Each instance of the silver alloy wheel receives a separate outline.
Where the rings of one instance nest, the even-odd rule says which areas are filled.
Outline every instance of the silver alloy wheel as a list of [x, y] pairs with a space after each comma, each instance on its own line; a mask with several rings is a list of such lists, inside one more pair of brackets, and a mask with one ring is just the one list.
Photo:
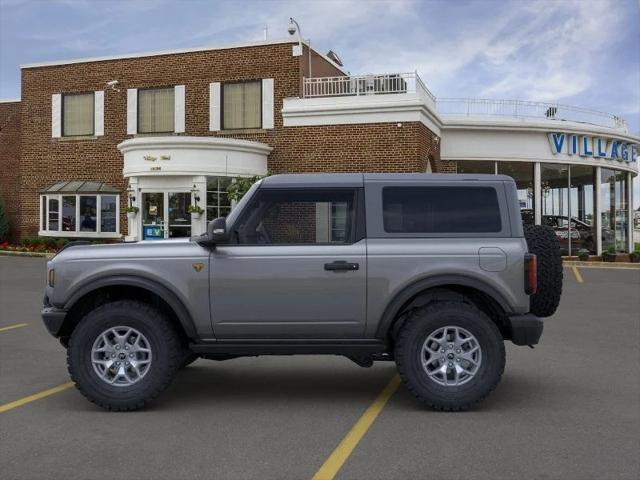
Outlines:
[[477, 374], [482, 362], [482, 352], [476, 337], [463, 328], [455, 326], [447, 326], [439, 329], [430, 334], [424, 343], [421, 352], [422, 366], [431, 380], [443, 386], [459, 386], [468, 382]]
[[150, 343], [144, 335], [134, 328], [123, 326], [118, 326], [107, 329], [98, 336], [93, 345], [91, 353], [92, 363], [94, 370], [100, 379], [110, 385], [121, 387], [126, 387], [134, 384], [142, 379], [149, 371], [152, 360], [152, 351]]

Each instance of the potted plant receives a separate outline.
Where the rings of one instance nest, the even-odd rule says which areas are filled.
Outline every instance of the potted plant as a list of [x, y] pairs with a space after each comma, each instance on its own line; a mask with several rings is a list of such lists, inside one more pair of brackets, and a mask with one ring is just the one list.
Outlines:
[[126, 208], [127, 217], [130, 221], [134, 219], [139, 211], [139, 208], [135, 206], [130, 206]]
[[189, 205], [187, 208], [187, 212], [191, 214], [192, 218], [192, 220], [199, 220], [204, 212], [204, 211], [200, 206], [196, 205]]
[[630, 253], [630, 261], [633, 263], [640, 263], [640, 244], [636, 244], [634, 252]]
[[588, 261], [589, 259], [589, 251], [586, 249], [583, 248], [578, 250], [577, 255], [580, 261]]
[[615, 262], [616, 260], [617, 255], [616, 250], [614, 245], [610, 245], [607, 249], [607, 251], [603, 253], [603, 260], [609, 262]]

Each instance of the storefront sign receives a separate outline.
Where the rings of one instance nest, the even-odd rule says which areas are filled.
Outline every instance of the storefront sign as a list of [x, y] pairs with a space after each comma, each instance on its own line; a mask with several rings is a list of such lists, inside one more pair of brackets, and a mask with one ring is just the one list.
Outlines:
[[548, 134], [551, 150], [554, 155], [560, 154], [577, 155], [584, 157], [592, 157], [623, 161], [626, 162], [637, 162], [638, 152], [638, 144], [626, 143], [619, 140], [600, 137], [553, 132]]

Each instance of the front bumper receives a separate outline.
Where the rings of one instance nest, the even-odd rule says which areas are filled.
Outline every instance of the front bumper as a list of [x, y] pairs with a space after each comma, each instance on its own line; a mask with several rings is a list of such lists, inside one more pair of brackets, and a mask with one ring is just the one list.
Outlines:
[[538, 343], [543, 331], [543, 320], [532, 314], [525, 314], [523, 315], [511, 316], [509, 319], [511, 327], [511, 340], [516, 345], [534, 345]]
[[51, 335], [55, 337], [59, 337], [67, 314], [67, 310], [62, 310], [51, 306], [44, 306], [41, 312], [42, 319], [47, 329]]

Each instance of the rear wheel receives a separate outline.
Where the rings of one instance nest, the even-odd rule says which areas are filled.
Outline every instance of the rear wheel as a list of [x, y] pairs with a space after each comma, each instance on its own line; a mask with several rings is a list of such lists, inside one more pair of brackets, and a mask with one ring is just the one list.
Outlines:
[[524, 225], [524, 231], [529, 251], [537, 256], [537, 276], [538, 288], [536, 293], [530, 297], [530, 312], [539, 317], [548, 317], [554, 314], [559, 305], [562, 291], [563, 273], [560, 244], [557, 236], [551, 227], [540, 225]]
[[165, 316], [150, 305], [136, 301], [124, 300], [105, 304], [88, 313], [72, 333], [67, 352], [68, 368], [72, 379], [82, 394], [91, 401], [106, 409], [120, 411], [135, 410], [146, 405], [159, 395], [169, 384], [178, 370], [183, 359], [183, 351], [178, 334]]
[[505, 351], [503, 339], [495, 324], [483, 313], [471, 305], [460, 302], [444, 302], [433, 304], [413, 312], [400, 329], [395, 349], [395, 357], [400, 375], [409, 389], [418, 400], [437, 410], [466, 410], [487, 396], [498, 384], [504, 370], [505, 360]]

